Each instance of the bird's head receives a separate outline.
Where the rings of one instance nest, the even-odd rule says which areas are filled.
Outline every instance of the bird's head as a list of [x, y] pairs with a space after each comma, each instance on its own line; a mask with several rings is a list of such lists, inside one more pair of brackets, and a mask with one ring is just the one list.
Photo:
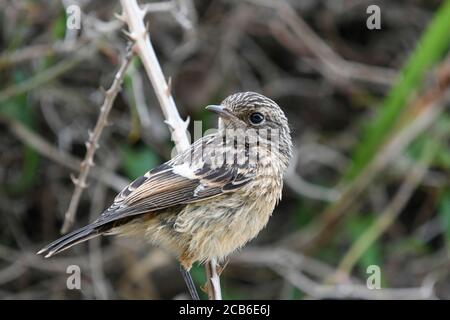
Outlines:
[[284, 113], [277, 103], [263, 95], [253, 92], [240, 92], [229, 96], [219, 105], [210, 105], [205, 108], [219, 115], [219, 131], [237, 130], [242, 129], [246, 131], [253, 128], [252, 132], [256, 132], [261, 140], [266, 138], [268, 133], [273, 137], [274, 135], [278, 137], [280, 150], [288, 159], [291, 155], [292, 144], [289, 125], [286, 117]]

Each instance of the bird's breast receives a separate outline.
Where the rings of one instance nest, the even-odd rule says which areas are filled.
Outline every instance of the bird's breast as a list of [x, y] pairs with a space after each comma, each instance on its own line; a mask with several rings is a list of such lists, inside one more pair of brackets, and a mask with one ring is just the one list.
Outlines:
[[224, 194], [209, 200], [188, 205], [177, 218], [173, 226], [175, 231], [184, 235], [190, 235], [186, 250], [193, 261], [206, 261], [214, 257], [220, 259], [225, 257], [252, 239], [265, 227], [276, 204], [279, 196], [280, 183], [272, 177], [265, 176], [256, 179], [234, 193]]

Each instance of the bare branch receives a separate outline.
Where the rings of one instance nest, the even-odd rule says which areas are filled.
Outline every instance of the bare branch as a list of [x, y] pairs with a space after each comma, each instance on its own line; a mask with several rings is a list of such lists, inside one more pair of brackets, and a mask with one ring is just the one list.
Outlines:
[[65, 233], [70, 229], [74, 222], [77, 208], [84, 188], [86, 187], [86, 182], [90, 169], [94, 164], [94, 156], [95, 152], [98, 147], [98, 141], [103, 130], [108, 123], [107, 120], [108, 116], [118, 92], [121, 90], [121, 86], [125, 72], [130, 62], [133, 55], [132, 50], [128, 50], [110, 88], [105, 93], [104, 102], [100, 110], [99, 116], [93, 132], [89, 134], [89, 138], [86, 144], [87, 151], [84, 159], [81, 165], [80, 173], [78, 177], [72, 179], [76, 186], [70, 202], [69, 207], [65, 215], [65, 218], [61, 233]]
[[209, 300], [222, 300], [222, 297], [220, 283], [220, 279], [219, 275], [217, 271], [217, 265], [216, 260], [212, 260], [211, 262], [206, 264], [205, 267], [206, 275], [207, 279], [206, 286], [208, 292], [208, 296]]
[[[345, 162], [345, 158], [340, 154], [330, 148], [317, 144], [301, 145], [294, 153], [294, 155], [288, 168], [285, 177], [286, 184], [294, 191], [302, 195], [315, 199], [329, 202], [333, 202], [339, 199], [341, 192], [336, 188], [328, 188], [307, 182], [301, 175], [296, 172], [297, 166], [305, 166], [306, 163], [315, 160], [333, 166], [341, 167]], [[300, 158], [302, 163], [299, 164]]]
[[174, 5], [173, 1], [161, 1], [159, 2], [154, 2], [143, 5], [142, 9], [146, 14], [148, 13], [165, 12], [170, 11], [174, 9]]
[[123, 11], [123, 19], [127, 22], [129, 30], [129, 37], [135, 41], [134, 48], [139, 56], [155, 91], [168, 125], [174, 142], [178, 152], [181, 152], [189, 148], [190, 144], [186, 132], [188, 122], [182, 120], [180, 116], [161, 68], [150, 40], [149, 34], [144, 24], [143, 20], [145, 13], [138, 5], [136, 1], [131, 1], [121, 0]]
[[[135, 49], [141, 60], [154, 89], [170, 130], [172, 138], [175, 144], [177, 151], [181, 152], [189, 148], [190, 143], [186, 132], [188, 121], [183, 121], [180, 116], [171, 93], [170, 88], [166, 81], [152, 45], [150, 41], [149, 33], [144, 24], [145, 11], [140, 8], [135, 0], [121, 0], [123, 11], [121, 18], [128, 24], [129, 31], [129, 35], [135, 42]], [[214, 259], [205, 267], [209, 285], [207, 287], [209, 291], [208, 296], [212, 299], [221, 299], [220, 277], [217, 273], [217, 267], [215, 259]]]
[[0, 103], [3, 103], [12, 98], [19, 95], [30, 91], [60, 76], [66, 72], [72, 69], [85, 60], [86, 57], [91, 54], [93, 48], [89, 46], [78, 51], [78, 53], [72, 56], [61, 61], [49, 68], [20, 83], [6, 88], [0, 92]]
[[265, 266], [270, 268], [283, 278], [303, 292], [314, 298], [321, 299], [412, 299], [435, 299], [434, 286], [436, 279], [431, 274], [423, 279], [422, 286], [418, 287], [404, 288], [383, 288], [376, 290], [371, 290], [357, 279], [348, 279], [347, 283], [334, 285], [326, 284], [322, 284], [312, 279], [309, 275], [321, 279], [326, 278], [336, 270], [332, 267], [322, 262], [287, 249], [274, 247], [254, 247], [252, 248], [247, 248], [240, 253], [234, 256], [230, 263], [236, 263], [247, 264], [253, 266]]
[[[279, 20], [271, 24], [272, 31], [275, 35], [282, 34], [286, 39], [282, 43], [294, 51], [297, 51], [297, 44], [299, 39], [309, 52], [317, 58], [321, 62], [314, 65], [322, 75], [338, 86], [345, 84], [349, 85], [352, 80], [369, 82], [375, 84], [388, 87], [393, 84], [397, 76], [397, 72], [391, 69], [382, 67], [367, 65], [356, 62], [348, 61], [343, 58], [330, 47], [325, 41], [321, 39], [307, 23], [298, 15], [293, 7], [286, 1], [278, 1], [274, 2], [265, 0], [245, 0], [248, 2], [266, 7], [275, 10], [279, 16]], [[281, 41], [281, 37], [277, 37]]]
[[[55, 147], [43, 138], [16, 120], [5, 115], [0, 115], [0, 121], [5, 123], [9, 128], [9, 129], [18, 139], [32, 148], [40, 154], [61, 165], [74, 170], [81, 170], [81, 160]], [[92, 171], [92, 176], [96, 179], [104, 183], [118, 192], [122, 190], [124, 186], [128, 184], [128, 180], [102, 167], [95, 167]]]
[[424, 281], [423, 286], [415, 288], [383, 288], [376, 290], [372, 290], [363, 285], [349, 284], [327, 285], [321, 284], [314, 281], [302, 273], [297, 271], [289, 266], [273, 265], [272, 269], [300, 290], [315, 298], [324, 299], [366, 299], [370, 300], [377, 299], [384, 300], [435, 299], [434, 288], [434, 281]]

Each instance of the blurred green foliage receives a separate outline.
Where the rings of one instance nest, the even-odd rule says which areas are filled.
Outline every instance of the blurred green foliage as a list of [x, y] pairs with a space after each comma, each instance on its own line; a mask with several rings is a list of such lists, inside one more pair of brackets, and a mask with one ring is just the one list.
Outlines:
[[[376, 218], [376, 215], [372, 214], [367, 214], [365, 215], [357, 215], [349, 217], [347, 224], [347, 230], [351, 239], [351, 243], [354, 243], [358, 238], [362, 236], [365, 231], [372, 225]], [[373, 265], [382, 265], [382, 261], [381, 248], [379, 242], [375, 242], [370, 245], [361, 257], [358, 264], [362, 269], [362, 270], [366, 270], [368, 266]]]
[[159, 163], [158, 157], [152, 150], [147, 147], [137, 147], [133, 148], [127, 145], [124, 145], [121, 150], [123, 169], [127, 177], [131, 179], [136, 179], [144, 173], [150, 168], [156, 167]]
[[436, 62], [440, 60], [444, 54], [450, 48], [450, 39], [449, 35], [450, 25], [450, 1], [445, 1], [436, 13], [428, 27], [423, 34], [416, 47], [405, 66], [402, 69], [397, 82], [392, 88], [387, 96], [381, 104], [373, 120], [366, 126], [364, 136], [353, 151], [352, 162], [346, 175], [346, 179], [350, 180], [356, 177], [364, 168], [376, 153], [387, 137], [394, 129], [400, 116], [407, 105], [408, 100], [411, 96], [419, 87], [422, 82], [424, 76]]
[[440, 202], [438, 211], [443, 223], [443, 225], [445, 232], [446, 240], [448, 248], [449, 250], [450, 248], [450, 190], [445, 190], [447, 191], [443, 192], [440, 198]]
[[65, 10], [61, 10], [59, 14], [55, 20], [54, 21], [52, 27], [52, 35], [54, 40], [61, 39], [63, 39], [65, 35], [66, 29], [66, 17]]
[[[33, 184], [37, 177], [40, 156], [28, 145], [23, 145], [22, 169], [17, 179], [11, 184], [6, 187], [8, 191], [15, 194], [18, 193], [22, 193], [28, 190]], [[21, 94], [3, 103], [0, 109], [0, 114], [20, 122], [30, 128], [34, 128], [36, 122], [34, 109], [26, 107], [27, 103], [27, 94]], [[14, 74], [14, 82], [20, 82], [26, 77], [24, 73], [17, 71]]]

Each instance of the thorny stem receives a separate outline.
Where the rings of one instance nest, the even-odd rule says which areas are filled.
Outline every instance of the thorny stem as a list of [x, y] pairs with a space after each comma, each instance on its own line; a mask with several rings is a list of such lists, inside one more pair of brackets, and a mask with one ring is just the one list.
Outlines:
[[98, 141], [103, 130], [108, 124], [108, 116], [117, 95], [120, 92], [125, 72], [128, 67], [133, 56], [132, 48], [129, 48], [110, 88], [105, 93], [105, 97], [94, 130], [90, 133], [86, 146], [87, 149], [85, 157], [81, 164], [78, 179], [72, 176], [72, 180], [76, 186], [70, 202], [69, 207], [65, 215], [64, 223], [60, 233], [66, 233], [72, 226], [75, 220], [76, 211], [84, 188], [86, 188], [86, 182], [90, 169], [94, 164], [94, 156], [95, 152], [98, 147]]
[[[183, 121], [180, 116], [171, 93], [170, 87], [167, 83], [150, 40], [149, 33], [144, 24], [145, 11], [140, 8], [135, 0], [120, 0], [124, 12], [117, 18], [128, 24], [129, 32], [125, 34], [136, 43], [134, 49], [140, 58], [154, 89], [169, 128], [171, 132], [172, 140], [174, 141], [177, 151], [181, 152], [189, 148], [190, 143], [186, 132], [188, 121]], [[221, 294], [220, 279], [217, 270], [217, 264], [215, 258], [206, 264], [205, 268], [208, 280], [207, 281], [208, 295], [210, 299], [221, 300]]]
[[151, 43], [148, 31], [144, 24], [145, 11], [141, 10], [136, 1], [121, 0], [123, 11], [123, 15], [117, 17], [128, 24], [129, 31], [127, 35], [131, 40], [135, 41], [135, 49], [141, 60], [154, 89], [162, 110], [166, 119], [166, 122], [171, 132], [171, 135], [176, 147], [177, 151], [181, 152], [189, 148], [190, 144], [186, 132], [188, 121], [183, 121], [180, 116], [171, 93], [170, 88], [165, 78], [155, 52]]

